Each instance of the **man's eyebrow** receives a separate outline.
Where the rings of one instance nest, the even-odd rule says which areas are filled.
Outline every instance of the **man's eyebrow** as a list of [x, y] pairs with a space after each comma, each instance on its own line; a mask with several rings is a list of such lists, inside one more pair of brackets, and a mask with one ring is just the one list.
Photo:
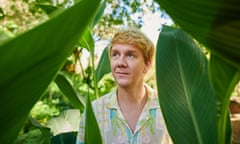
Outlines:
[[137, 53], [137, 51], [135, 50], [128, 50], [125, 52], [130, 53], [128, 52], [133, 53]]
[[137, 52], [137, 50], [129, 50], [127, 51], [133, 52]]
[[[137, 53], [137, 50], [125, 50], [127, 51], [123, 51], [126, 53]], [[112, 49], [111, 52], [118, 52], [119, 50]]]

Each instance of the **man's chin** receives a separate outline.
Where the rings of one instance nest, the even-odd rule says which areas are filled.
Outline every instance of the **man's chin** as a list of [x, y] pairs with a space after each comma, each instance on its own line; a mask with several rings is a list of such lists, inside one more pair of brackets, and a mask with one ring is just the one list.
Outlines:
[[119, 87], [126, 88], [124, 87], [129, 87], [131, 85], [129, 81], [125, 80], [119, 80], [117, 83]]

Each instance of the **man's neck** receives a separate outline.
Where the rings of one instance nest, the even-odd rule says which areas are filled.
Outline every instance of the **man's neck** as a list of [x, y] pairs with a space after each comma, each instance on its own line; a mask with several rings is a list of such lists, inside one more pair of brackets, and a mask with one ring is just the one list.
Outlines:
[[143, 99], [145, 99], [146, 94], [146, 90], [144, 84], [140, 85], [142, 86], [134, 87], [124, 88], [118, 87], [117, 92], [118, 101], [120, 102], [127, 103], [125, 104], [130, 103], [132, 105], [137, 105], [141, 103]]

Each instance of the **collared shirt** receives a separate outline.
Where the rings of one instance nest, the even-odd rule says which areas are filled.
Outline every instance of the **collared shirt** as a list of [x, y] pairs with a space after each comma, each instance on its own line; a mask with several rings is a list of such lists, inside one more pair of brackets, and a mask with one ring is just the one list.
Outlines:
[[[160, 108], [157, 95], [155, 91], [151, 88], [149, 86], [145, 85], [147, 89], [148, 93], [148, 99], [141, 114], [139, 118], [134, 132], [132, 132], [128, 125], [126, 120], [123, 115], [120, 109], [117, 101], [116, 90], [113, 91], [101, 97], [93, 102], [93, 108], [99, 127], [101, 132], [102, 140], [103, 144], [170, 144], [172, 143], [169, 135], [168, 134]], [[84, 143], [84, 127], [85, 121], [84, 123], [85, 118], [83, 118], [80, 124], [79, 132], [77, 138], [76, 144], [80, 144]]]

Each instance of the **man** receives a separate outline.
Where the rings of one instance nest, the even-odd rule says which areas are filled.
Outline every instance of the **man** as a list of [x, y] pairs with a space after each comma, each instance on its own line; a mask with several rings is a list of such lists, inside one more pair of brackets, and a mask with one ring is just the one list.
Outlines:
[[[154, 45], [143, 33], [136, 29], [124, 29], [115, 34], [111, 42], [109, 53], [112, 74], [117, 84], [116, 89], [106, 95], [101, 97], [93, 102], [93, 108], [101, 133], [103, 144], [121, 143], [140, 144], [149, 143], [153, 144], [155, 143], [166, 144], [171, 143], [171, 141], [167, 131], [165, 125], [158, 101], [158, 97], [156, 92], [146, 84], [144, 82], [144, 78], [151, 66], [154, 54]], [[77, 138], [77, 144], [84, 143], [84, 124], [85, 118], [83, 118], [80, 125], [80, 129]]]

